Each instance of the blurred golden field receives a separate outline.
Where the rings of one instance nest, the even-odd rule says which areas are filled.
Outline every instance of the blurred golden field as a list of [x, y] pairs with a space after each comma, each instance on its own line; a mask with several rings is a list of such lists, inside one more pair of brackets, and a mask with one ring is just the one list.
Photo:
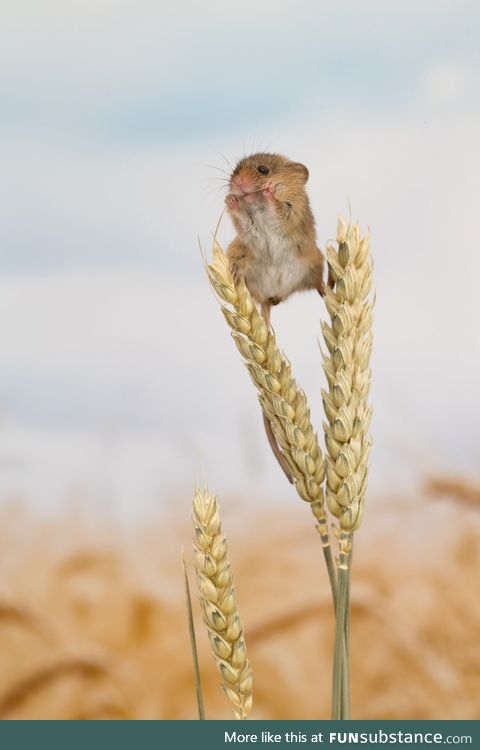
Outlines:
[[[172, 509], [154, 521], [130, 526], [89, 517], [78, 508], [70, 508], [61, 520], [49, 521], [36, 517], [20, 503], [12, 503], [1, 511], [0, 576], [0, 719], [195, 719], [196, 713], [180, 560], [181, 544], [190, 556], [190, 497], [172, 498]], [[352, 592], [352, 716], [363, 719], [480, 719], [480, 606], [479, 589], [480, 551], [480, 489], [461, 480], [433, 479], [414, 495], [372, 498], [356, 540]], [[271, 501], [260, 509], [260, 500], [221, 497], [223, 526], [228, 537], [237, 591], [255, 683], [253, 719], [329, 719], [333, 617], [323, 557], [309, 509], [293, 495], [288, 511], [279, 512]], [[195, 602], [207, 718], [231, 718], [230, 707], [222, 692]]]

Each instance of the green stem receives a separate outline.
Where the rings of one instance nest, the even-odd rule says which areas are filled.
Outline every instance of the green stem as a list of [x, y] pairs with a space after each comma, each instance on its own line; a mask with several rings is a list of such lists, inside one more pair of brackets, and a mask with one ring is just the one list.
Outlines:
[[[332, 703], [332, 709], [335, 713], [341, 709], [343, 697], [345, 693], [348, 695], [348, 666], [347, 645], [346, 640], [347, 630], [345, 629], [341, 645], [335, 645], [334, 658], [334, 668], [333, 672], [334, 676]], [[329, 578], [335, 614], [337, 619], [338, 586], [337, 581], [337, 572], [333, 558], [329, 533], [325, 531], [320, 534], [323, 546], [323, 551]], [[340, 673], [340, 680], [336, 677]]]
[[333, 670], [332, 697], [332, 719], [337, 720], [350, 718], [349, 682], [349, 645], [348, 641], [349, 635], [349, 554], [346, 550], [349, 543], [349, 535], [340, 540], [340, 547], [338, 571], [338, 583], [336, 613], [336, 623]]
[[345, 651], [344, 674], [343, 688], [344, 702], [344, 712], [346, 715], [342, 718], [350, 719], [350, 666], [349, 662], [350, 652], [350, 601], [351, 579], [351, 573], [353, 550], [353, 533], [350, 537], [351, 548], [347, 560], [348, 569], [347, 574], [347, 584], [346, 605], [345, 618], [344, 641]]
[[328, 573], [332, 595], [335, 610], [336, 609], [337, 595], [337, 579], [335, 567], [330, 543], [323, 543], [323, 551]]
[[345, 701], [344, 696], [347, 685], [348, 677], [346, 673], [345, 626], [345, 618], [347, 599], [347, 585], [348, 571], [339, 567], [338, 582], [338, 591], [336, 615], [336, 625], [333, 670], [332, 707], [332, 719], [337, 720], [345, 718], [344, 713]]
[[205, 720], [205, 710], [201, 685], [200, 672], [193, 615], [190, 590], [186, 565], [182, 549], [182, 562], [184, 574], [187, 614], [192, 656], [194, 671], [195, 687], [199, 720]]

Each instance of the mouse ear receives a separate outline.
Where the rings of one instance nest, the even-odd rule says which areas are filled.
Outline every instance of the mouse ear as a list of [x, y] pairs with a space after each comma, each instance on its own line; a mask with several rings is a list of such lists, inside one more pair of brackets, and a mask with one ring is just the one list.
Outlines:
[[308, 180], [309, 176], [309, 172], [306, 166], [302, 164], [297, 162], [293, 162], [290, 166], [291, 166], [292, 170], [301, 177], [305, 184]]

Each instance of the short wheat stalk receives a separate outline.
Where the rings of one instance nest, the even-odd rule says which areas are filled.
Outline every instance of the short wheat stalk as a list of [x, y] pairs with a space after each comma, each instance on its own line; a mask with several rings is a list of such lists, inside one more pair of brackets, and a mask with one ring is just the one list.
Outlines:
[[335, 283], [334, 290], [327, 289], [325, 299], [331, 325], [323, 322], [322, 329], [328, 353], [324, 355], [323, 364], [328, 383], [328, 390], [322, 390], [323, 403], [328, 422], [324, 424], [325, 438], [328, 453], [326, 457], [326, 498], [328, 509], [338, 520], [339, 555], [338, 560], [338, 592], [336, 610], [336, 629], [333, 678], [333, 719], [350, 719], [349, 694], [349, 584], [353, 533], [361, 523], [367, 485], [368, 463], [371, 441], [368, 435], [371, 411], [367, 403], [371, 377], [369, 362], [372, 344], [371, 328], [373, 304], [370, 299], [371, 281], [371, 261], [368, 235], [361, 239], [358, 225], [349, 226], [340, 218], [337, 233], [338, 249], [328, 245], [327, 254], [330, 274]]
[[202, 492], [196, 489], [193, 501], [194, 549], [194, 561], [201, 606], [212, 649], [222, 680], [222, 688], [233, 705], [235, 718], [245, 720], [252, 708], [253, 694], [253, 680], [252, 669], [247, 657], [245, 640], [239, 615], [228, 554], [226, 538], [222, 535], [218, 498], [211, 496], [207, 490]]
[[199, 720], [205, 720], [206, 718], [201, 679], [197, 647], [190, 588], [188, 575], [183, 549], [181, 557], [184, 577], [185, 594], [187, 614], [187, 621], [188, 625], [194, 675], [195, 690]]
[[310, 418], [310, 412], [304, 392], [300, 389], [292, 376], [290, 364], [278, 347], [272, 330], [266, 326], [241, 276], [233, 278], [226, 255], [214, 239], [213, 262], [206, 267], [211, 285], [222, 301], [221, 309], [230, 328], [235, 342], [244, 359], [252, 380], [258, 391], [259, 399], [264, 415], [270, 423], [277, 442], [292, 475], [296, 489], [300, 497], [309, 503], [321, 538], [334, 600], [336, 595], [336, 577], [332, 555], [322, 484], [325, 477], [325, 463]]

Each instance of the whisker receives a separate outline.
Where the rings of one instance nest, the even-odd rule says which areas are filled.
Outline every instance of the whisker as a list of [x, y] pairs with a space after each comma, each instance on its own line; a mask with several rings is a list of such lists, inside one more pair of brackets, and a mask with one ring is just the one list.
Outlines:
[[231, 163], [225, 155], [221, 152], [216, 149], [213, 149], [226, 163], [230, 170], [230, 173], [234, 171], [234, 168]]
[[220, 185], [221, 186], [217, 186], [210, 184], [204, 184], [200, 187], [202, 187], [204, 194], [210, 196], [214, 196], [216, 197], [221, 194], [224, 194], [225, 191], [224, 186]]
[[230, 177], [230, 173], [218, 166], [210, 164], [205, 164], [204, 166], [209, 168], [214, 169], [221, 172], [227, 176], [228, 177]]
[[214, 177], [208, 177], [200, 178], [196, 181], [199, 182], [208, 182], [206, 181], [219, 183], [226, 186], [230, 185], [229, 184], [229, 180], [226, 180], [228, 179], [216, 176]]

